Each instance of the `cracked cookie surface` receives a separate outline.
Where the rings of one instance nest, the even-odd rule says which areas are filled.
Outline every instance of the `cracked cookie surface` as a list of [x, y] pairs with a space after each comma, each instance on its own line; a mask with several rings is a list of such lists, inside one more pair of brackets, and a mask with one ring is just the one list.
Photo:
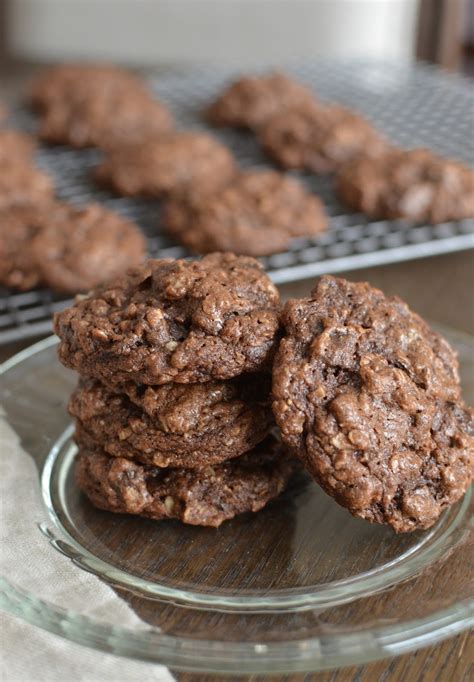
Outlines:
[[398, 533], [427, 527], [435, 522], [443, 509], [461, 498], [472, 479], [474, 463], [474, 440], [472, 436], [472, 412], [462, 401], [455, 354], [446, 341], [397, 298], [388, 298], [365, 283], [355, 284], [326, 275], [321, 278], [309, 298], [287, 302], [282, 317], [284, 335], [275, 359], [273, 384], [274, 412], [285, 442], [293, 448], [318, 483], [343, 506], [356, 515], [375, 522], [390, 524]]
[[142, 386], [132, 383], [119, 386], [113, 391], [96, 381], [83, 379], [72, 395], [69, 405], [69, 411], [76, 421], [76, 439], [79, 444], [102, 448], [108, 455], [130, 458], [142, 463], [160, 467], [200, 468], [237, 457], [250, 450], [267, 435], [273, 421], [269, 397], [270, 377], [259, 374], [245, 376], [232, 381], [197, 384], [166, 384], [162, 386]]
[[84, 375], [97, 378], [107, 385], [131, 381], [151, 385], [164, 384], [170, 382], [191, 383], [232, 378], [246, 372], [258, 371], [268, 365], [274, 352], [279, 325], [279, 294], [259, 263], [252, 258], [216, 253], [195, 261], [175, 260], [152, 260], [105, 286], [97, 288], [89, 295], [55, 316], [55, 330], [60, 338], [59, 357], [64, 364]]

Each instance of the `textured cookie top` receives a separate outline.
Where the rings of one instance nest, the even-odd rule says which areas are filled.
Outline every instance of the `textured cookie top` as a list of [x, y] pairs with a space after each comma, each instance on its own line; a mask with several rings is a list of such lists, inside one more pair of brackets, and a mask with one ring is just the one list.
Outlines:
[[51, 178], [45, 173], [21, 159], [17, 160], [13, 160], [10, 158], [0, 158], [0, 210], [6, 208], [14, 206], [22, 206], [32, 204], [38, 204], [46, 201], [50, 201], [53, 197], [54, 189]]
[[143, 90], [143, 85], [140, 79], [127, 71], [111, 64], [88, 63], [72, 63], [56, 66], [43, 71], [31, 82], [27, 98], [30, 104], [36, 109], [43, 112], [50, 107], [59, 103], [66, 104], [69, 98], [83, 99], [100, 93], [124, 91], [129, 92]]
[[18, 161], [28, 161], [32, 156], [36, 146], [34, 138], [30, 135], [17, 130], [9, 129], [0, 129], [0, 161], [4, 159], [11, 162]]
[[474, 217], [474, 171], [457, 162], [439, 157], [427, 149], [403, 150], [389, 148], [382, 155], [372, 158], [363, 156], [344, 165], [339, 174], [336, 187], [342, 200], [355, 210], [363, 212], [372, 217], [392, 219], [403, 218], [416, 221], [433, 223]]
[[363, 152], [375, 153], [384, 146], [383, 140], [368, 121], [355, 113], [337, 105], [314, 105], [296, 109], [276, 115], [268, 120], [259, 130], [259, 140], [271, 158], [284, 168], [304, 168], [319, 174], [336, 170], [342, 163]]
[[231, 126], [255, 129], [276, 113], [282, 111], [286, 111], [290, 108], [311, 104], [314, 100], [313, 93], [306, 87], [289, 77], [281, 73], [273, 73], [262, 76], [246, 76], [239, 79], [229, 86], [207, 110], [207, 118], [216, 125], [225, 126]]
[[162, 386], [143, 386], [130, 382], [110, 390], [96, 380], [82, 380], [71, 397], [68, 410], [76, 419], [76, 437], [79, 444], [88, 443], [103, 448], [108, 454], [128, 458], [159, 467], [199, 468], [237, 457], [253, 447], [266, 436], [272, 423], [272, 415], [269, 398], [270, 378], [259, 374], [246, 376], [232, 381], [216, 381], [199, 384], [166, 384]]
[[216, 195], [192, 198], [187, 201], [176, 198], [169, 201], [163, 214], [163, 223], [168, 232], [194, 252], [203, 253], [219, 250], [248, 255], [259, 256], [278, 252], [287, 248], [292, 238], [300, 236], [310, 236], [325, 230], [327, 219], [322, 202], [315, 196], [307, 192], [300, 183], [279, 173], [271, 171], [249, 171], [240, 175]]
[[42, 118], [39, 131], [40, 138], [53, 144], [62, 143], [78, 148], [93, 146], [106, 147], [124, 143], [128, 144], [168, 132], [172, 125], [172, 117], [167, 108], [161, 103], [152, 99], [145, 90], [116, 90], [107, 88], [98, 92], [88, 93], [86, 97], [80, 92], [58, 102], [48, 108]]
[[293, 471], [293, 462], [281, 444], [270, 436], [250, 452], [236, 459], [203, 469], [160, 469], [142, 465], [127, 459], [109, 457], [103, 451], [81, 448], [76, 461], [76, 481], [95, 506], [112, 512], [136, 514], [155, 519], [176, 518], [187, 524], [217, 527], [224, 521], [247, 511], [257, 512], [285, 488]]
[[127, 196], [159, 197], [167, 193], [192, 191], [211, 192], [226, 184], [235, 173], [235, 163], [232, 153], [216, 139], [203, 133], [182, 132], [146, 140], [141, 143], [113, 148], [109, 150], [104, 161], [96, 170], [96, 177], [99, 182], [111, 187], [121, 194]]
[[61, 362], [83, 374], [101, 379], [106, 383], [118, 383], [130, 380], [145, 384], [188, 383], [230, 378], [245, 372], [254, 371], [267, 364], [274, 348], [278, 324], [279, 294], [258, 262], [252, 259], [216, 253], [197, 261], [152, 260], [128, 275], [98, 289], [55, 317], [55, 330], [61, 340], [59, 351]]
[[131, 222], [95, 204], [81, 207], [55, 202], [36, 206], [13, 208], [0, 212], [0, 282], [9, 287], [25, 290], [41, 285], [60, 292], [71, 293], [85, 291], [111, 277], [120, 274], [129, 267], [139, 264], [144, 259], [146, 251], [145, 240], [139, 229]]
[[397, 532], [432, 526], [443, 509], [461, 497], [472, 479], [474, 460], [474, 443], [469, 434], [470, 414], [461, 401], [456, 356], [446, 341], [432, 330], [398, 298], [387, 298], [379, 291], [364, 283], [355, 284], [328, 276], [320, 279], [310, 298], [288, 302], [283, 313], [284, 336], [275, 359], [273, 387], [275, 416], [286, 442], [293, 447], [322, 487], [353, 513], [373, 521], [391, 524]]

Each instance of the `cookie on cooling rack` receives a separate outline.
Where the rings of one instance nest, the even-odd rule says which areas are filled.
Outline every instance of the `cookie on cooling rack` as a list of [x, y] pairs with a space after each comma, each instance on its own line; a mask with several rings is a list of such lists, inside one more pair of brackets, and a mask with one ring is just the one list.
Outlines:
[[245, 512], [257, 512], [285, 489], [293, 471], [293, 462], [283, 446], [274, 437], [270, 436], [253, 450], [236, 459], [200, 469], [162, 469], [137, 463], [127, 459], [108, 456], [101, 450], [80, 449], [76, 459], [75, 474], [78, 485], [95, 507], [108, 511], [138, 515], [158, 520], [167, 518], [178, 519], [187, 524], [217, 527], [223, 522]]
[[40, 123], [39, 136], [43, 141], [53, 144], [66, 144], [75, 148], [80, 148], [92, 146], [106, 147], [138, 141], [169, 132], [172, 126], [172, 117], [167, 108], [161, 103], [152, 99], [146, 92], [110, 92], [106, 91], [87, 97], [71, 97], [50, 107], [43, 116]]
[[142, 139], [152, 135], [160, 135], [170, 130], [172, 123], [171, 114], [163, 104], [153, 99], [141, 80], [127, 71], [114, 66], [73, 64], [56, 67], [41, 74], [32, 84], [29, 95], [30, 102], [41, 114], [39, 135], [44, 141], [54, 144], [66, 144], [76, 148], [113, 145]]
[[45, 173], [21, 158], [16, 160], [10, 157], [0, 158], [0, 210], [6, 209], [10, 207], [40, 204], [46, 201], [52, 200], [54, 193], [54, 189], [52, 179]]
[[60, 338], [59, 356], [62, 363], [84, 375], [97, 378], [107, 385], [132, 381], [151, 385], [164, 384], [169, 382], [190, 383], [228, 379], [246, 372], [257, 371], [268, 365], [275, 347], [279, 321], [279, 294], [259, 263], [252, 258], [216, 253], [195, 261], [177, 260], [151, 260], [127, 275], [94, 290], [86, 297], [55, 316], [55, 330]]
[[342, 279], [326, 276], [321, 278], [309, 298], [289, 301], [282, 312], [284, 335], [275, 358], [273, 377], [274, 413], [284, 440], [302, 460], [308, 470], [327, 493], [353, 514], [374, 522], [389, 524], [398, 532], [427, 528], [435, 523], [443, 509], [460, 499], [473, 479], [474, 467], [473, 414], [461, 399], [456, 355], [447, 342], [397, 298], [388, 298], [365, 283], [351, 283]]
[[402, 218], [418, 222], [436, 223], [474, 217], [474, 171], [460, 163], [437, 156], [427, 149], [404, 150], [389, 148], [382, 154], [373, 158], [362, 156], [343, 166], [337, 178], [336, 187], [339, 196], [351, 209], [362, 212], [373, 218], [392, 219]]
[[127, 196], [160, 197], [164, 194], [192, 192], [198, 194], [210, 193], [216, 191], [230, 180], [236, 171], [234, 158], [230, 150], [213, 137], [203, 133], [181, 132], [151, 139], [136, 144], [119, 146], [109, 149], [103, 162], [96, 170], [95, 177], [99, 183], [112, 188], [120, 195]]
[[176, 197], [167, 202], [162, 219], [165, 229], [181, 243], [195, 253], [206, 253], [218, 250], [253, 256], [262, 256], [285, 250], [294, 237], [313, 236], [326, 229], [327, 219], [323, 204], [317, 197], [308, 193], [299, 182], [274, 171], [248, 171], [240, 174], [224, 188], [215, 194], [185, 198]]
[[337, 105], [314, 105], [296, 108], [290, 111], [277, 114], [264, 123], [259, 130], [259, 140], [267, 153], [277, 164], [286, 169], [306, 169], [316, 173], [325, 173], [337, 170], [341, 164], [363, 152], [367, 154], [377, 154], [385, 145], [384, 140], [371, 124], [358, 114]]
[[39, 286], [44, 286], [58, 292], [71, 293], [86, 291], [113, 276], [120, 274], [129, 267], [138, 265], [144, 258], [146, 253], [145, 240], [139, 228], [129, 221], [95, 204], [79, 207], [57, 202], [46, 204], [11, 208], [0, 212], [0, 282], [6, 286], [24, 291]]
[[51, 106], [65, 104], [70, 97], [75, 100], [93, 97], [100, 93], [134, 92], [143, 92], [144, 87], [143, 83], [137, 76], [126, 70], [111, 64], [99, 63], [71, 63], [54, 66], [41, 71], [32, 81], [28, 89], [27, 98], [27, 103], [40, 112], [46, 112]]
[[251, 449], [267, 435], [273, 422], [269, 396], [271, 377], [259, 374], [244, 376], [232, 381], [214, 381], [201, 384], [168, 384], [161, 386], [142, 386], [130, 382], [111, 390], [96, 380], [82, 379], [71, 397], [69, 411], [76, 421], [76, 441], [82, 445], [87, 444], [101, 448], [109, 455], [133, 459], [142, 463], [160, 467], [200, 468], [237, 457]]
[[260, 76], [243, 76], [230, 85], [206, 111], [206, 118], [215, 125], [255, 129], [276, 113], [287, 111], [291, 108], [303, 106], [314, 102], [315, 98], [311, 90], [304, 86], [294, 79], [282, 73], [272, 73]]

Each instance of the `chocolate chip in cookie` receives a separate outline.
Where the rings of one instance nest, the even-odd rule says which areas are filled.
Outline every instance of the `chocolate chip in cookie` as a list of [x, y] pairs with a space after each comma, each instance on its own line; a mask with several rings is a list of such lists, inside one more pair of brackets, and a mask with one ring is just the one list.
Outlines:
[[247, 372], [257, 371], [268, 365], [275, 347], [279, 323], [279, 293], [256, 260], [227, 253], [215, 253], [196, 261], [176, 260], [151, 260], [127, 275], [96, 289], [73, 306], [57, 314], [55, 318], [55, 330], [60, 338], [59, 357], [64, 364], [84, 375], [94, 377], [109, 385], [131, 381], [151, 385], [164, 384], [169, 382], [190, 383], [228, 379]]
[[274, 171], [248, 171], [240, 174], [218, 193], [185, 198], [177, 197], [170, 199], [166, 204], [163, 216], [163, 225], [170, 234], [194, 253], [208, 253], [216, 250], [227, 251], [245, 255], [262, 256], [286, 250], [294, 237], [309, 237], [321, 233], [327, 226], [327, 219], [323, 205], [319, 198], [307, 192], [299, 182]]
[[274, 412], [285, 442], [293, 448], [318, 483], [351, 513], [374, 522], [390, 524], [398, 533], [431, 527], [443, 510], [461, 498], [472, 480], [474, 467], [474, 447], [472, 413], [461, 398], [456, 355], [447, 342], [397, 298], [387, 298], [379, 291], [364, 283], [357, 284], [326, 276], [321, 278], [309, 298], [287, 302], [282, 318], [284, 335], [275, 358], [273, 380]]
[[112, 457], [99, 450], [80, 449], [76, 460], [75, 471], [77, 484], [94, 506], [107, 511], [144, 516], [153, 519], [179, 519], [185, 524], [218, 527], [222, 522], [245, 512], [257, 512], [285, 489], [293, 471], [293, 462], [283, 446], [274, 437], [270, 436], [251, 451], [237, 459], [200, 469], [164, 469], [143, 465], [122, 457]]

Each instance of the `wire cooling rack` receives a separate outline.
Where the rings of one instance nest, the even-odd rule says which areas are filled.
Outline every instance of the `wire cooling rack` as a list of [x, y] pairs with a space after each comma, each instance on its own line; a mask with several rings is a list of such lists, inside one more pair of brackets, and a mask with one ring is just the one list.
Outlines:
[[[311, 64], [290, 66], [284, 69], [312, 87], [320, 99], [341, 103], [362, 113], [396, 144], [407, 147], [426, 146], [441, 154], [472, 164], [474, 160], [474, 143], [473, 126], [474, 94], [471, 84], [461, 77], [447, 75], [428, 65], [401, 65], [388, 62], [322, 60]], [[403, 221], [370, 221], [361, 214], [348, 213], [333, 194], [330, 176], [317, 177], [303, 173], [293, 173], [324, 200], [331, 219], [328, 231], [316, 238], [295, 240], [288, 251], [261, 259], [275, 283], [289, 282], [307, 277], [411, 259], [474, 247], [474, 220], [449, 222], [433, 226], [421, 225], [413, 226]], [[174, 243], [160, 230], [159, 202], [118, 198], [96, 187], [91, 179], [91, 171], [101, 158], [97, 150], [74, 151], [65, 147], [39, 149], [37, 163], [54, 177], [59, 198], [77, 203], [97, 201], [137, 222], [148, 236], [150, 253], [156, 257], [183, 257], [189, 254]], [[150, 89], [170, 106], [180, 127], [206, 129], [200, 114], [205, 105], [214, 98], [225, 83], [237, 75], [225, 69], [194, 68], [185, 72], [173, 71], [149, 78]], [[43, 290], [18, 294], [0, 289], [0, 344], [51, 331], [51, 315], [71, 302]], [[232, 149], [242, 167], [268, 166], [268, 162], [252, 134], [229, 130], [213, 130], [214, 134]], [[12, 115], [11, 124], [21, 128], [35, 130], [35, 119], [26, 111], [20, 108]]]

